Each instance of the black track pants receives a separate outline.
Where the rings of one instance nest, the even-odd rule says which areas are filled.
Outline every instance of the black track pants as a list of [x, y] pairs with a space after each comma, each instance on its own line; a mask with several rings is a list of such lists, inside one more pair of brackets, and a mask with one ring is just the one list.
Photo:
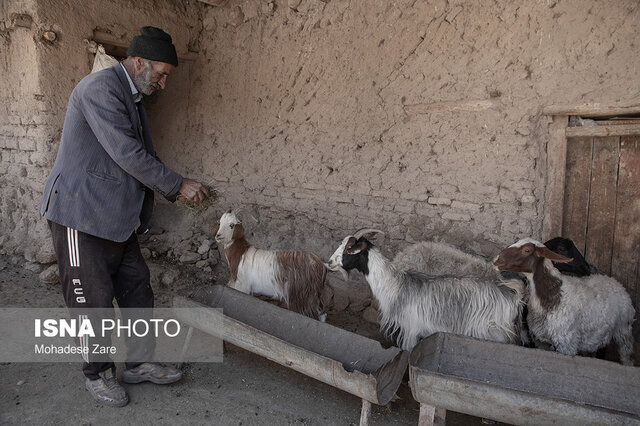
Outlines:
[[[109, 308], [113, 311], [113, 299], [115, 298], [120, 308], [153, 308], [154, 298], [150, 283], [150, 275], [149, 270], [141, 254], [140, 247], [135, 232], [127, 241], [119, 243], [107, 240], [83, 233], [49, 221], [59, 269], [64, 298], [67, 306], [72, 312], [87, 315], [94, 322], [99, 320], [90, 308]], [[139, 360], [151, 360], [155, 347], [155, 339], [150, 336], [142, 339], [126, 339], [127, 349], [127, 359], [139, 361], [125, 364], [128, 369], [140, 364]], [[97, 379], [99, 372], [116, 367], [111, 360], [89, 354], [85, 359], [83, 371], [89, 379]], [[96, 343], [105, 346], [109, 346], [111, 338], [85, 338], [79, 341], [90, 348]], [[114, 317], [112, 312], [107, 316]], [[99, 310], [103, 316], [105, 311]]]

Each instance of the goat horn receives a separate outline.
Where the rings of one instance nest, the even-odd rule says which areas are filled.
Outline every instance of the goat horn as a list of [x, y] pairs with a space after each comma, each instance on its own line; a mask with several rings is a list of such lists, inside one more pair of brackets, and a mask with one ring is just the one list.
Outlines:
[[385, 233], [382, 231], [377, 229], [371, 228], [364, 228], [355, 232], [353, 236], [354, 238], [358, 239], [363, 236], [372, 233], [379, 233], [384, 235]]

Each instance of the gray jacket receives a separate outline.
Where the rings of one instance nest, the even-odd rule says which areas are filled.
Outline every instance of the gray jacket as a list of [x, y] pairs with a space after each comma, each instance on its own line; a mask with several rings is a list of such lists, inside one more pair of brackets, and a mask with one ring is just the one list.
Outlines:
[[[84, 77], [72, 92], [68, 105], [59, 150], [51, 173], [46, 182], [39, 212], [53, 222], [102, 238], [119, 242], [128, 240], [140, 220], [144, 222], [150, 218], [153, 193], [145, 188], [157, 191], [168, 198], [175, 197], [182, 182], [182, 176], [167, 167], [156, 158], [142, 105], [138, 115], [125, 71], [119, 63], [112, 67]], [[146, 191], [150, 193], [147, 197], [143, 218], [141, 214]]]

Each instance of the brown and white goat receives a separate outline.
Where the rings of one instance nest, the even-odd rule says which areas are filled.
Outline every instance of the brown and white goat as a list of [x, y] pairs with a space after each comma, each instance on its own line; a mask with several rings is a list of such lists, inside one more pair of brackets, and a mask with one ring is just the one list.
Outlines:
[[599, 274], [580, 277], [563, 275], [553, 265], [552, 261], [558, 263], [568, 263], [571, 259], [551, 251], [540, 242], [526, 238], [502, 250], [494, 260], [494, 265], [498, 270], [524, 273], [529, 283], [528, 320], [529, 329], [537, 341], [553, 345], [555, 351], [568, 355], [575, 355], [581, 352], [594, 352], [603, 347], [613, 340], [617, 344], [622, 364], [632, 365], [631, 356], [633, 348], [632, 327], [635, 312], [628, 294], [622, 285], [613, 278]]
[[215, 239], [223, 247], [230, 271], [230, 287], [247, 294], [258, 294], [284, 301], [289, 309], [307, 316], [324, 321], [326, 316], [322, 308], [321, 296], [324, 288], [327, 270], [323, 261], [313, 253], [302, 251], [286, 251], [266, 250], [255, 248], [246, 240], [244, 227], [234, 212], [230, 211], [223, 214], [214, 232]]

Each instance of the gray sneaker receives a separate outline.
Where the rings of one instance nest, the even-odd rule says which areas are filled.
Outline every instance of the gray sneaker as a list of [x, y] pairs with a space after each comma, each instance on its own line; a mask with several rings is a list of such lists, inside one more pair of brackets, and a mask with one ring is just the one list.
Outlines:
[[167, 384], [175, 382], [181, 379], [182, 375], [181, 371], [169, 366], [161, 366], [160, 364], [152, 363], [144, 363], [134, 368], [126, 370], [122, 373], [122, 381], [126, 383], [139, 383], [145, 381], [149, 381], [156, 384]]
[[99, 373], [99, 378], [95, 380], [86, 379], [85, 386], [96, 401], [104, 405], [120, 407], [127, 405], [128, 401], [128, 397], [124, 388], [119, 385], [112, 369], [109, 369]]

